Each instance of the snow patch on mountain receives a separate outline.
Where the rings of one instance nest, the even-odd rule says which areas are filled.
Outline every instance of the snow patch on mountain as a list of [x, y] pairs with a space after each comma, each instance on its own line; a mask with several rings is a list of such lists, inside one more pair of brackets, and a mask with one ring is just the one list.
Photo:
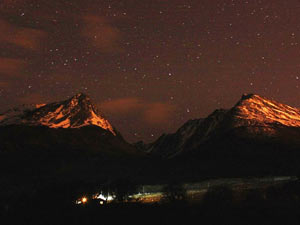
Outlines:
[[251, 94], [249, 95], [244, 95], [242, 98], [233, 109], [233, 115], [237, 120], [236, 126], [240, 126], [245, 125], [249, 126], [253, 125], [257, 125], [280, 124], [286, 126], [296, 127], [300, 127], [300, 110], [296, 108], [271, 100], [265, 98], [258, 95]]
[[24, 124], [32, 126], [46, 126], [52, 128], [79, 128], [85, 126], [94, 125], [110, 131], [113, 135], [117, 135], [111, 125], [104, 117], [100, 116], [96, 109], [92, 104], [89, 97], [84, 94], [80, 93], [65, 101], [64, 101], [47, 104], [39, 104], [27, 106], [18, 107], [8, 111], [0, 115], [0, 126], [15, 124]]
[[148, 146], [148, 152], [170, 158], [187, 151], [202, 148], [199, 146], [204, 145], [213, 137], [225, 135], [234, 130], [242, 137], [263, 138], [276, 137], [280, 134], [282, 127], [300, 127], [300, 109], [295, 108], [254, 94], [245, 94], [235, 106], [228, 110], [222, 109], [216, 110], [205, 119], [189, 121], [185, 124], [176, 132], [172, 134], [164, 134], [159, 139]]

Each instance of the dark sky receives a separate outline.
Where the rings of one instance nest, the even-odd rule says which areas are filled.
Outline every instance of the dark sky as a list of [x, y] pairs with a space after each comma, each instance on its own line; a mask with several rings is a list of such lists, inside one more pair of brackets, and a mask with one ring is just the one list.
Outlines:
[[299, 88], [300, 84], [300, 1], [294, 0], [105, 0], [0, 0], [0, 112], [18, 104], [43, 103], [65, 99], [79, 92], [87, 93], [113, 125], [131, 142], [139, 140], [152, 141], [165, 132], [172, 132], [189, 119], [205, 117], [216, 108], [230, 108], [237, 102], [243, 93], [255, 93], [300, 108]]

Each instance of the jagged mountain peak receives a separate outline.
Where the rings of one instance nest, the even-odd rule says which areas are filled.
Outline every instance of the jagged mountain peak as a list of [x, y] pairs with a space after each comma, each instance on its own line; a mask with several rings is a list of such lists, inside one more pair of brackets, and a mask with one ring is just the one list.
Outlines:
[[86, 94], [82, 92], [80, 92], [76, 94], [71, 98], [88, 98], [90, 97]]
[[80, 92], [76, 94], [69, 99], [71, 102], [72, 100], [79, 101], [86, 101], [91, 102], [90, 98], [87, 94]]
[[247, 99], [254, 98], [259, 95], [252, 93], [245, 93], [241, 96], [241, 100], [246, 100]]
[[[249, 93], [251, 94], [244, 93], [241, 97], [241, 98], [237, 103], [235, 106], [246, 104], [253, 102], [259, 103], [263, 104], [269, 102], [273, 102], [271, 101], [276, 102], [265, 97], [261, 96], [257, 94]], [[279, 104], [278, 102], [277, 104]]]
[[278, 101], [271, 100], [256, 94], [246, 94], [248, 95], [243, 95], [241, 99], [231, 110], [236, 118], [246, 120], [248, 125], [251, 125], [251, 122], [254, 122], [264, 124], [270, 124], [274, 123], [283, 125], [296, 127], [300, 126], [300, 109], [292, 107], [288, 105], [277, 102]]
[[92, 105], [92, 102], [90, 97], [88, 97], [90, 96], [82, 92], [80, 92], [70, 97], [66, 100], [64, 101], [67, 102], [72, 102], [72, 101], [74, 102], [83, 103], [87, 104]]
[[81, 111], [82, 110], [92, 111], [91, 110], [97, 111], [93, 105], [89, 96], [83, 93], [79, 93], [66, 100], [64, 104], [68, 106], [69, 107], [79, 107]]
[[207, 117], [203, 119], [191, 120], [186, 123], [173, 134], [162, 135], [157, 141], [150, 144], [148, 148], [148, 152], [159, 155], [163, 157], [172, 158], [184, 152], [188, 152], [194, 149], [200, 149], [208, 143], [212, 143], [219, 138], [223, 138], [227, 141], [227, 136], [233, 135], [237, 138], [248, 138], [253, 139], [270, 138], [280, 137], [282, 130], [293, 130], [293, 132], [300, 127], [300, 110], [296, 108], [278, 102], [256, 94], [244, 94], [238, 102], [230, 110], [218, 109], [213, 112]]
[[51, 128], [79, 128], [85, 126], [93, 125], [98, 126], [106, 130], [109, 130], [112, 134], [117, 135], [110, 123], [100, 114], [87, 95], [83, 93], [79, 93], [68, 99], [63, 101], [46, 104], [40, 107], [36, 107], [30, 110], [19, 110], [20, 113], [11, 115], [13, 114], [5, 113], [0, 115], [0, 125], [21, 124], [29, 125], [34, 126], [47, 126]]

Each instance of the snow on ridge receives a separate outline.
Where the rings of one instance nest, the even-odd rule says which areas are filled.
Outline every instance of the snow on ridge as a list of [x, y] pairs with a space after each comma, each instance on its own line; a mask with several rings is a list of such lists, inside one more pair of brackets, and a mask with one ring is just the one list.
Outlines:
[[91, 112], [91, 116], [86, 120], [85, 121], [83, 125], [81, 126], [92, 125], [90, 124], [102, 127], [104, 129], [108, 130], [115, 135], [116, 135], [116, 134], [113, 129], [113, 128], [107, 120], [103, 118], [98, 116], [92, 109]]
[[70, 120], [68, 119], [65, 120], [60, 122], [56, 124], [52, 124], [48, 127], [55, 128], [70, 128]]
[[35, 105], [36, 109], [40, 108], [46, 105], [45, 103], [40, 103], [42, 104], [37, 104]]
[[94, 107], [91, 103], [89, 98], [83, 94], [78, 94], [65, 101], [47, 104], [39, 104], [26, 106], [22, 106], [8, 111], [0, 115], [0, 125], [24, 124], [32, 126], [38, 126], [43, 125], [52, 128], [78, 128], [86, 126], [93, 125], [97, 126], [109, 131], [114, 135], [116, 134], [113, 128], [110, 123], [106, 119], [94, 112]]
[[270, 123], [278, 123], [287, 126], [300, 127], [300, 110], [296, 108], [271, 100], [265, 98], [258, 95], [252, 95], [251, 97], [243, 100], [234, 108], [236, 111], [236, 117], [242, 119], [250, 121], [254, 121], [265, 124]]

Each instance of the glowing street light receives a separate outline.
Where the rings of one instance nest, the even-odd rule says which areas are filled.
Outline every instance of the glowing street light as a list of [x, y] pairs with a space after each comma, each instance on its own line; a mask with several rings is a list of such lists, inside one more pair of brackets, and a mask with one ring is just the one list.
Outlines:
[[88, 199], [85, 197], [84, 196], [81, 200], [81, 201], [83, 204], [87, 203]]

